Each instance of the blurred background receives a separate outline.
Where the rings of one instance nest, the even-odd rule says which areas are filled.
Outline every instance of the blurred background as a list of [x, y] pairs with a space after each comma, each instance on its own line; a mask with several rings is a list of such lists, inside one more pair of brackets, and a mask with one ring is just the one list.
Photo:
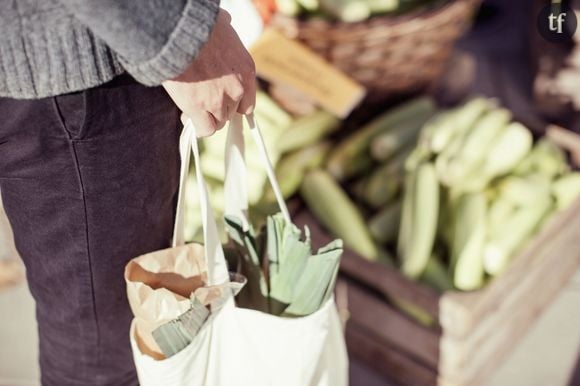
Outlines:
[[[256, 112], [295, 222], [310, 226], [315, 241], [321, 245], [332, 237], [343, 238], [348, 250], [342, 260], [336, 298], [343, 319], [351, 363], [351, 386], [399, 385], [580, 386], [580, 93], [580, 37], [573, 23], [580, 1], [555, 2], [535, 0], [222, 0], [222, 6], [231, 11], [234, 25], [256, 60], [260, 86]], [[9, 226], [0, 213], [0, 386], [38, 385], [37, 340], [33, 301], [26, 287], [25, 276], [12, 244]], [[216, 212], [223, 211], [223, 137], [222, 132], [204, 141], [202, 163]], [[265, 175], [248, 144], [250, 199], [256, 226], [275, 209]], [[198, 237], [200, 224], [195, 189], [189, 189], [187, 230], [190, 241]], [[556, 16], [565, 13], [560, 26]]]

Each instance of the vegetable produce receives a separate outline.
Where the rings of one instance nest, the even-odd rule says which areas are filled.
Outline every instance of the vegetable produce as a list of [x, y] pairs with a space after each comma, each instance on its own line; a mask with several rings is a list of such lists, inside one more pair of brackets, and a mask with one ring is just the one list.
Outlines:
[[[550, 140], [541, 137], [534, 145], [532, 133], [520, 123], [512, 121], [510, 112], [497, 106], [497, 101], [475, 97], [461, 106], [433, 115], [434, 107], [429, 99], [417, 99], [391, 110], [340, 141], [331, 151], [324, 166], [328, 172], [316, 170], [309, 172], [302, 184], [300, 192], [314, 215], [332, 234], [345, 239], [345, 244], [362, 256], [387, 265], [398, 267], [406, 276], [442, 291], [453, 289], [469, 291], [483, 287], [490, 277], [502, 273], [515, 256], [558, 208], [565, 209], [580, 196], [580, 172], [571, 173], [564, 152]], [[390, 296], [391, 303], [421, 323], [429, 325], [435, 321], [415, 304]], [[362, 207], [358, 208], [337, 183], [342, 182]], [[369, 219], [365, 225], [361, 213], [368, 213]]]
[[553, 207], [553, 203], [551, 199], [540, 199], [539, 198], [534, 205], [517, 209], [515, 213], [507, 219], [501, 227], [502, 231], [496, 233], [494, 239], [487, 241], [484, 252], [484, 263], [485, 271], [491, 275], [497, 275], [505, 270], [512, 256], [516, 252], [541, 224], [543, 220]]
[[470, 192], [475, 192], [484, 189], [493, 179], [506, 174], [517, 166], [531, 150], [533, 143], [533, 139], [529, 130], [524, 126], [517, 122], [512, 122], [500, 135], [491, 146], [485, 158], [479, 161], [478, 165], [470, 170], [469, 175], [466, 176], [458, 187], [461, 191]]
[[379, 208], [392, 201], [400, 191], [403, 185], [404, 175], [405, 161], [411, 152], [411, 148], [401, 150], [401, 152], [392, 161], [378, 167], [370, 174], [359, 181], [358, 196], [368, 205], [373, 208]]
[[279, 11], [289, 16], [296, 16], [301, 15], [332, 18], [345, 22], [353, 22], [362, 21], [374, 15], [389, 14], [401, 14], [416, 9], [417, 7], [429, 5], [431, 3], [436, 3], [437, 0], [276, 0]]
[[508, 173], [516, 167], [530, 151], [533, 145], [533, 139], [530, 131], [523, 125], [517, 122], [512, 122], [492, 145], [483, 165], [483, 173], [487, 183], [494, 178]]
[[226, 217], [228, 232], [234, 241], [242, 260], [241, 271], [249, 279], [247, 284], [260, 283], [259, 290], [250, 288], [255, 292], [249, 293], [244, 287], [237, 298], [237, 302], [240, 307], [255, 309], [275, 315], [292, 316], [302, 316], [311, 314], [319, 309], [332, 295], [342, 252], [342, 240], [334, 240], [313, 254], [309, 230], [305, 228], [304, 233], [293, 224], [286, 221], [281, 212], [267, 218], [267, 225], [257, 236], [252, 229], [244, 230], [240, 220], [233, 217]]
[[427, 161], [435, 155], [438, 155], [436, 162], [436, 166], [438, 173], [443, 174], [451, 157], [460, 149], [465, 135], [472, 127], [482, 114], [489, 110], [492, 104], [489, 100], [482, 98], [474, 98], [463, 106], [457, 108], [452, 110], [442, 112], [436, 115], [425, 124], [420, 135], [419, 142], [407, 161], [406, 165], [406, 169], [410, 171], [416, 168], [419, 163]]
[[[304, 178], [305, 172], [321, 165], [331, 146], [329, 142], [321, 142], [290, 153], [283, 157], [278, 163], [276, 167], [276, 176], [279, 182], [281, 191], [284, 197], [287, 198], [294, 194], [299, 188]], [[275, 202], [276, 198], [270, 185], [266, 185], [262, 200], [265, 202]]]
[[321, 9], [330, 15], [344, 22], [356, 22], [364, 20], [371, 16], [371, 8], [366, 0], [321, 0]]
[[256, 104], [254, 113], [259, 121], [262, 132], [266, 128], [275, 129], [273, 130], [286, 128], [292, 121], [292, 117], [274, 102], [268, 95], [261, 91], [258, 91], [256, 95]]
[[402, 201], [400, 200], [388, 205], [369, 220], [369, 231], [374, 240], [382, 244], [392, 243], [392, 242], [396, 241], [399, 227], [402, 209]]
[[555, 197], [558, 210], [564, 210], [571, 206], [576, 199], [580, 196], [580, 172], [574, 172], [560, 178], [553, 183], [552, 192]]
[[191, 342], [197, 334], [208, 317], [210, 313], [209, 309], [193, 296], [191, 298], [191, 308], [186, 312], [177, 318], [160, 326], [153, 331], [152, 335], [167, 359], [185, 348]]
[[551, 182], [548, 176], [540, 174], [533, 174], [524, 177], [510, 176], [501, 181], [498, 188], [499, 190], [499, 194], [516, 206], [534, 206], [540, 200], [546, 200], [550, 199], [551, 189]]
[[276, 0], [276, 5], [279, 12], [288, 16], [296, 16], [300, 14], [301, 10], [300, 5], [297, 1], [298, 0]]
[[494, 140], [501, 134], [508, 124], [511, 115], [507, 110], [501, 109], [493, 110], [484, 115], [466, 135], [455, 153], [451, 155], [446, 168], [439, 176], [444, 184], [448, 186], [457, 184], [469, 175], [485, 158]]
[[344, 191], [328, 173], [320, 169], [313, 169], [306, 174], [300, 191], [309, 208], [325, 227], [338, 237], [344, 240], [345, 245], [362, 256], [370, 260], [376, 260], [378, 256], [378, 250], [370, 235], [360, 212]]
[[319, 110], [313, 113], [296, 119], [290, 123], [286, 130], [284, 130], [278, 139], [277, 144], [277, 148], [281, 153], [301, 149], [302, 147], [314, 144], [335, 130], [340, 126], [340, 120], [333, 115], [323, 110]]
[[379, 162], [385, 161], [391, 158], [403, 148], [409, 148], [415, 144], [418, 136], [423, 124], [425, 123], [425, 116], [420, 116], [415, 119], [409, 119], [402, 123], [400, 129], [395, 131], [389, 131], [379, 135], [372, 140], [370, 149], [372, 157]]
[[456, 138], [461, 139], [461, 137], [471, 129], [478, 119], [492, 107], [492, 102], [484, 98], [474, 98], [466, 103], [465, 105], [449, 111], [443, 112], [434, 117], [423, 129], [423, 141], [433, 154], [440, 154]]
[[414, 175], [413, 190], [406, 193], [411, 195], [410, 216], [403, 217], [402, 221], [410, 221], [409, 225], [401, 224], [402, 227], [408, 226], [409, 232], [407, 241], [405, 242], [404, 253], [401, 257], [402, 259], [402, 272], [412, 278], [418, 278], [424, 271], [432, 252], [435, 239], [437, 225], [439, 206], [439, 184], [435, 170], [434, 165], [430, 163], [420, 165]]
[[404, 256], [408, 249], [410, 244], [411, 227], [413, 222], [413, 198], [411, 192], [415, 191], [415, 172], [408, 174], [405, 178], [404, 188], [405, 192], [402, 204], [402, 209], [400, 223], [399, 221], [400, 226], [397, 245], [397, 256]]
[[319, 0], [297, 0], [300, 5], [306, 10], [309, 11], [313, 11], [317, 10], [320, 5]]
[[[378, 209], [367, 223], [369, 232], [381, 251], [397, 240], [396, 247], [400, 268], [406, 276], [422, 281], [438, 289], [476, 290], [485, 284], [487, 275], [495, 275], [504, 270], [511, 259], [554, 211], [556, 201], [563, 209], [580, 195], [580, 177], [575, 173], [570, 174], [564, 152], [549, 140], [541, 139], [534, 145], [531, 132], [520, 123], [511, 121], [511, 112], [496, 106], [496, 101], [475, 97], [462, 106], [444, 111], [430, 118], [433, 109], [426, 100], [415, 100], [386, 114], [347, 137], [331, 151], [326, 167], [336, 180], [346, 180], [362, 172], [367, 172], [350, 185], [352, 194], [368, 208]], [[324, 211], [326, 219], [313, 208], [314, 213], [329, 230], [337, 235], [344, 234], [349, 230], [332, 230], [338, 221], [328, 218], [328, 210]], [[331, 184], [332, 180], [328, 174], [321, 185]], [[417, 136], [416, 122], [424, 121]], [[365, 235], [359, 224], [356, 232]], [[407, 306], [391, 300], [402, 308]], [[351, 212], [353, 203], [347, 200]], [[415, 142], [412, 148], [404, 145]]]
[[334, 178], [340, 181], [353, 176], [369, 168], [372, 164], [372, 160], [369, 154], [369, 147], [372, 140], [379, 135], [387, 132], [391, 132], [395, 135], [407, 135], [402, 133], [406, 128], [406, 122], [413, 121], [422, 120], [426, 121], [435, 111], [435, 107], [433, 101], [429, 98], [418, 98], [402, 105], [392, 110], [377, 118], [348, 137], [338, 144], [331, 153], [327, 164], [327, 168]]
[[453, 278], [453, 282], [458, 289], [465, 290], [472, 290], [480, 288], [483, 284], [484, 278], [483, 261], [487, 227], [486, 219], [487, 207], [487, 201], [484, 193], [479, 193], [467, 194], [461, 197], [455, 209], [455, 229], [451, 254], [451, 263], [454, 271]]
[[420, 280], [441, 292], [454, 289], [453, 283], [450, 278], [442, 262], [437, 254], [434, 254], [429, 260]]
[[550, 140], [546, 138], [541, 138], [529, 154], [516, 168], [514, 174], [523, 175], [534, 173], [539, 173], [549, 177], [554, 178], [568, 171], [569, 167], [566, 161], [566, 156], [563, 150]]
[[495, 239], [497, 236], [497, 234], [503, 231], [503, 225], [507, 219], [511, 217], [515, 213], [517, 206], [510, 200], [505, 197], [500, 196], [495, 199], [489, 206], [487, 217], [488, 228], [488, 232], [487, 239]]

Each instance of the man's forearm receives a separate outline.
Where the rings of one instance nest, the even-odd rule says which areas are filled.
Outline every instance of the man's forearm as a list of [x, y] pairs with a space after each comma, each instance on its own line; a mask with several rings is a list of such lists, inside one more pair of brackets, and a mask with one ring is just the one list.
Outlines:
[[136, 1], [116, 0], [60, 0], [69, 10], [99, 38], [117, 53], [127, 71], [143, 84], [155, 85], [181, 74], [193, 60], [209, 37], [219, 8], [219, 0], [140, 0]]

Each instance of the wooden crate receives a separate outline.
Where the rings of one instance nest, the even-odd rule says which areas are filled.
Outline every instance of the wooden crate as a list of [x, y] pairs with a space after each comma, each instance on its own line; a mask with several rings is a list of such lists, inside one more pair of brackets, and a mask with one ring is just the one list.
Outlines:
[[[399, 383], [411, 386], [432, 385], [455, 386], [478, 386], [497, 367], [580, 266], [580, 198], [571, 208], [554, 216], [518, 256], [514, 258], [507, 270], [480, 290], [469, 292], [449, 291], [442, 294], [408, 279], [396, 270], [378, 263], [370, 262], [347, 250], [341, 264], [341, 275], [337, 288], [346, 294], [349, 316], [346, 328], [346, 337], [350, 355], [355, 356]], [[414, 304], [422, 309], [438, 322], [435, 326], [427, 327], [410, 318], [393, 306], [387, 299]], [[294, 216], [297, 224], [307, 224], [311, 229], [314, 241], [322, 243], [331, 239], [305, 209]]]

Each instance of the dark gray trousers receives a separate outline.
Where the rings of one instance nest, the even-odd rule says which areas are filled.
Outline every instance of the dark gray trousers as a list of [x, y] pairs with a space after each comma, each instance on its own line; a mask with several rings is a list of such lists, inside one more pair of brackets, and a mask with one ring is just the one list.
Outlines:
[[35, 299], [40, 341], [40, 362], [43, 386], [136, 385], [137, 381], [129, 344], [129, 328], [132, 315], [128, 305], [123, 274], [126, 261], [143, 253], [168, 247], [171, 239], [178, 181], [179, 158], [178, 143], [180, 126], [178, 111], [163, 89], [143, 87], [127, 76], [121, 76], [102, 86], [82, 92], [38, 100], [19, 100], [0, 98], [0, 186], [5, 208], [14, 231], [17, 248], [25, 263], [30, 290]]

